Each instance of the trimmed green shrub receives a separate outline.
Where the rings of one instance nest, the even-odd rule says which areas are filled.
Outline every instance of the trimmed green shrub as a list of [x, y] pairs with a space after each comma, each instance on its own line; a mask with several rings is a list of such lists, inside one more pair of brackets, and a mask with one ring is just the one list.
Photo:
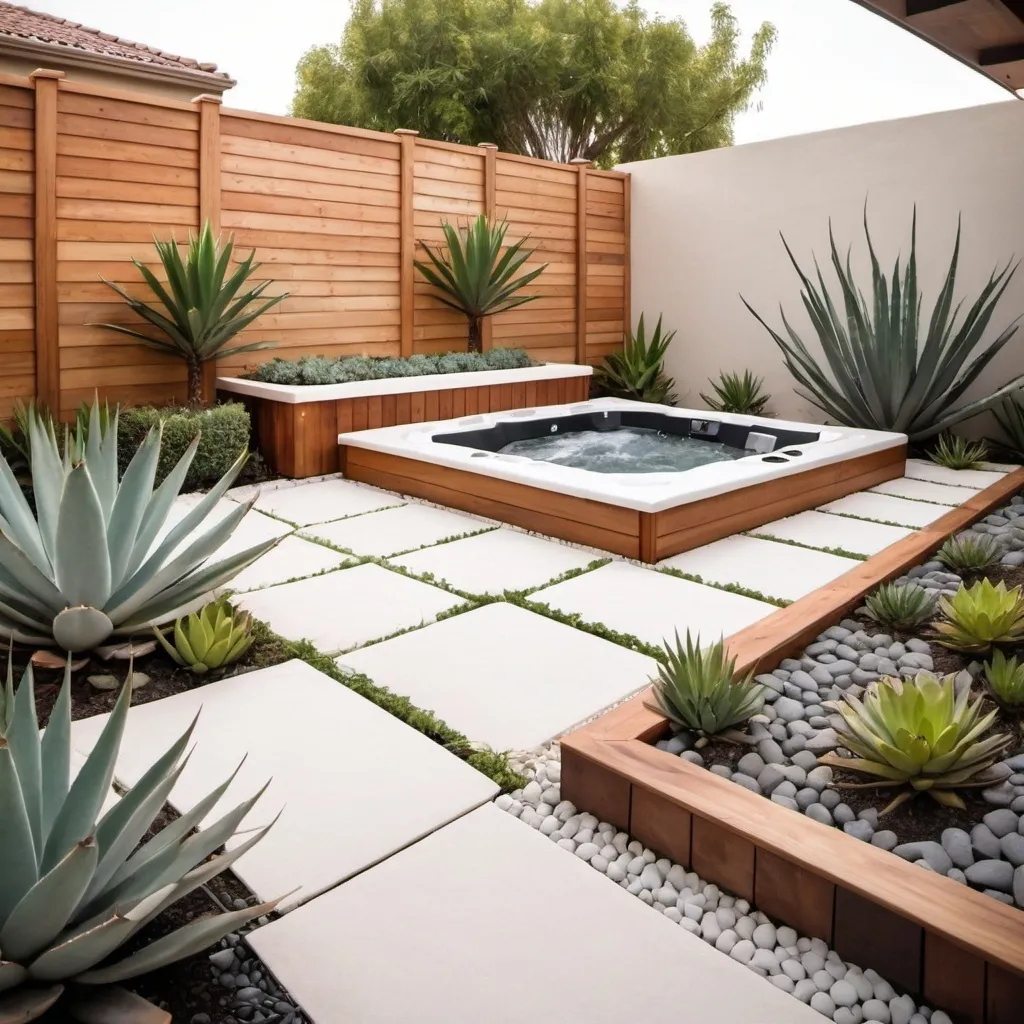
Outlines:
[[161, 482], [182, 455], [198, 431], [202, 431], [202, 437], [184, 484], [182, 490], [196, 490], [215, 482], [227, 471], [242, 451], [248, 449], [250, 437], [250, 416], [245, 406], [239, 403], [228, 403], [205, 409], [194, 409], [186, 407], [156, 407], [122, 408], [119, 413], [119, 470], [122, 475], [132, 457], [150, 429], [160, 421], [164, 421], [161, 450], [157, 473], [157, 483]]
[[521, 368], [538, 365], [525, 350], [496, 348], [483, 353], [453, 352], [437, 355], [414, 355], [408, 358], [371, 357], [363, 356], [339, 358], [329, 358], [322, 356], [304, 356], [295, 361], [276, 358], [260, 365], [252, 372], [244, 375], [247, 379], [282, 385], [321, 385], [413, 376]]

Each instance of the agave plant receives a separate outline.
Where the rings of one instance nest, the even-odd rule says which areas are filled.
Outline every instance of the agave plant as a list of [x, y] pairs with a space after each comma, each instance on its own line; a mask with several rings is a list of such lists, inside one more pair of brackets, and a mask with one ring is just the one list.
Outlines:
[[835, 726], [842, 745], [857, 756], [849, 759], [832, 752], [818, 758], [820, 764], [869, 775], [874, 781], [862, 784], [838, 784], [850, 788], [906, 787], [881, 813], [893, 810], [917, 792], [926, 792], [941, 805], [964, 808], [956, 789], [991, 786], [997, 779], [990, 770], [1011, 742], [1009, 734], [988, 734], [997, 716], [994, 710], [982, 715], [982, 696], [970, 703], [970, 684], [957, 687], [951, 674], [940, 678], [924, 671], [911, 680], [885, 677], [869, 686], [863, 700], [847, 693], [842, 701], [832, 703], [843, 721]]
[[[202, 917], [122, 958], [109, 961], [114, 952], [170, 906], [226, 869], [264, 836], [273, 823], [257, 830], [230, 852], [215, 854], [236, 831], [262, 794], [263, 789], [197, 833], [192, 833], [225, 794], [234, 774], [184, 815], [145, 840], [186, 763], [195, 721], [116, 804], [104, 813], [102, 807], [110, 787], [128, 712], [132, 687], [130, 674], [96, 744], [76, 778], [71, 780], [71, 674], [69, 658], [62, 686], [41, 740], [36, 714], [32, 669], [28, 667], [15, 695], [10, 661], [5, 689], [0, 694], [0, 958], [0, 1022], [32, 1021], [60, 1000], [67, 982], [85, 986], [107, 985], [130, 979], [202, 950], [245, 923], [271, 910], [279, 900], [213, 917]], [[73, 993], [67, 1010], [77, 1019], [90, 1022], [95, 1017], [76, 1015]]]
[[635, 334], [627, 334], [622, 351], [608, 355], [603, 365], [595, 369], [595, 383], [601, 392], [608, 395], [661, 404], [673, 405], [678, 398], [672, 391], [676, 382], [664, 373], [663, 365], [668, 346], [676, 334], [675, 330], [663, 332], [661, 315], [649, 341], [646, 336], [644, 317], [641, 313]]
[[161, 629], [153, 628], [157, 640], [177, 664], [190, 669], [193, 673], [200, 674], [232, 664], [244, 655], [253, 642], [251, 614], [234, 609], [225, 597], [206, 604], [198, 614], [194, 612], [175, 621], [173, 629], [174, 644], [169, 643]]
[[983, 398], [955, 406], [1014, 334], [1019, 317], [983, 347], [981, 342], [997, 305], [1018, 267], [1011, 261], [993, 273], [963, 318], [958, 319], [964, 301], [953, 305], [960, 244], [959, 221], [953, 255], [927, 327], [922, 328], [917, 273], [915, 207], [909, 257], [904, 271], [898, 258], [889, 284], [881, 269], [871, 241], [865, 208], [864, 227], [872, 269], [872, 295], [868, 301], [855, 283], [849, 253], [845, 262], [840, 258], [830, 224], [831, 261], [839, 281], [841, 296], [834, 301], [815, 260], [815, 281], [803, 271], [783, 236], [783, 245], [803, 285], [801, 297], [825, 355], [827, 369], [819, 364], [781, 311], [786, 337], [777, 333], [746, 301], [742, 301], [780, 347], [789, 370], [804, 390], [798, 392], [839, 423], [851, 426], [907, 433], [911, 441], [921, 441], [991, 407], [1024, 383], [1024, 375], [1018, 375]]
[[923, 588], [914, 584], [906, 584], [884, 583], [865, 599], [865, 608], [868, 616], [886, 627], [906, 631], [911, 630], [932, 618], [936, 603], [935, 598]]
[[698, 636], [696, 644], [687, 630], [685, 650], [676, 631], [674, 648], [666, 641], [663, 645], [665, 657], [658, 667], [658, 677], [652, 681], [656, 704], [650, 706], [681, 727], [693, 730], [707, 736], [723, 732], [743, 723], [762, 709], [764, 701], [764, 689], [749, 676], [736, 679], [735, 658], [726, 658], [724, 643], [721, 639], [705, 651], [700, 649]]
[[1005, 398], [1000, 406], [992, 408], [995, 416], [1007, 439], [1002, 444], [1014, 455], [1020, 459], [1024, 459], [1024, 405], [1020, 398], [1020, 391]]
[[997, 563], [1000, 557], [1000, 545], [993, 536], [967, 531], [947, 539], [934, 557], [955, 572], [962, 573], [979, 572]]
[[493, 224], [481, 213], [465, 229], [442, 221], [448, 252], [447, 258], [424, 242], [420, 242], [429, 262], [415, 260], [414, 265], [426, 281], [437, 290], [439, 301], [467, 316], [469, 329], [468, 346], [470, 352], [482, 352], [482, 319], [535, 300], [538, 296], [519, 293], [545, 270], [548, 263], [515, 277], [534, 252], [524, 247], [527, 239], [523, 238], [502, 250], [508, 226], [506, 222]]
[[953, 470], [965, 470], [977, 468], [988, 456], [988, 445], [983, 441], [970, 441], [962, 437], [946, 433], [939, 436], [936, 446], [928, 455], [933, 462]]
[[1003, 581], [994, 586], [989, 579], [985, 578], [968, 587], [961, 585], [954, 595], [940, 596], [939, 605], [943, 619], [933, 623], [938, 643], [952, 649], [965, 652], [985, 652], [995, 645], [1021, 643], [1024, 639], [1024, 599], [1020, 585], [1008, 591]]
[[263, 341], [223, 348], [228, 342], [261, 315], [288, 296], [288, 292], [264, 299], [262, 295], [273, 282], [265, 280], [245, 291], [241, 291], [261, 264], [254, 262], [255, 249], [227, 277], [234, 247], [232, 235], [223, 246], [207, 221], [198, 237], [190, 233], [184, 262], [176, 240], [154, 243], [168, 280], [168, 287], [164, 286], [150, 269], [137, 259], [132, 260], [163, 309], [138, 300], [118, 284], [104, 280], [148, 326], [148, 331], [122, 324], [94, 324], [129, 336], [150, 348], [177, 356], [188, 364], [188, 404], [202, 405], [202, 364], [209, 360], [271, 347], [275, 343]]
[[56, 645], [70, 651], [87, 651], [113, 635], [123, 635], [170, 619], [177, 610], [225, 583], [277, 543], [266, 541], [210, 565], [204, 564], [231, 535], [252, 504], [240, 504], [205, 534], [193, 537], [243, 467], [247, 453], [242, 453], [226, 475], [163, 536], [162, 529], [197, 449], [198, 434], [160, 486], [153, 489], [162, 438], [159, 426], [150, 431], [118, 482], [116, 409], [106, 435], [102, 435], [99, 401], [93, 403], [86, 449], [73, 459], [67, 446], [62, 458], [53, 429], [36, 415], [30, 422], [31, 470], [36, 509], [34, 515], [5, 459], [0, 462], [0, 635], [33, 644]]
[[709, 408], [721, 412], [756, 415], [761, 415], [771, 396], [763, 392], [764, 379], [754, 375], [746, 369], [741, 377], [738, 373], [720, 372], [718, 381], [709, 378], [709, 382], [715, 393], [714, 397], [700, 392], [701, 398]]
[[996, 701], [1004, 707], [1018, 712], [1024, 709], [1024, 664], [1021, 664], [1016, 656], [1008, 658], [999, 650], [995, 650], [990, 659], [984, 665], [984, 674], [989, 691]]

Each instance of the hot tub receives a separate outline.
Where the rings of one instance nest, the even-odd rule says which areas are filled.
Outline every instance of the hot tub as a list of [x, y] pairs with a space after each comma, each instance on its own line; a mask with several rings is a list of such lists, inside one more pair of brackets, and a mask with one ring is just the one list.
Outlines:
[[904, 474], [907, 438], [900, 434], [661, 406], [617, 399], [599, 400], [339, 434], [341, 464], [347, 477], [517, 525], [528, 529], [651, 562], [816, 506]]

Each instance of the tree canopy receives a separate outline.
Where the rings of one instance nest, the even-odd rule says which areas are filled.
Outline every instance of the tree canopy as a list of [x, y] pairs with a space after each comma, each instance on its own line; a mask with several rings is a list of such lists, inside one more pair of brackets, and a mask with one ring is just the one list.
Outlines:
[[697, 46], [683, 21], [649, 17], [634, 0], [622, 9], [607, 0], [355, 0], [340, 45], [314, 47], [298, 63], [294, 116], [385, 131], [413, 127], [425, 137], [468, 144], [491, 142], [507, 151], [560, 161], [582, 157], [603, 165], [731, 145], [735, 115], [747, 107], [766, 76], [767, 60], [776, 35], [773, 25], [764, 22], [753, 34], [748, 54], [740, 54], [740, 25], [726, 2], [712, 3], [712, 36], [704, 46]]

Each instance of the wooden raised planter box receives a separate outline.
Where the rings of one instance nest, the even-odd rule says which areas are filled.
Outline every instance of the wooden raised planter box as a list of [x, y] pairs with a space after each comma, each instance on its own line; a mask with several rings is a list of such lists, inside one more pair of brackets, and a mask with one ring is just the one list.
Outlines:
[[274, 472], [286, 477], [301, 478], [338, 471], [338, 433], [418, 422], [427, 422], [483, 413], [585, 401], [588, 396], [592, 367], [570, 364], [548, 363], [532, 367], [394, 378], [329, 385], [288, 386], [230, 377], [217, 378], [217, 390], [220, 395], [243, 401], [249, 406], [260, 450]]
[[[792, 811], [653, 746], [671, 731], [667, 719], [646, 707], [647, 691], [562, 739], [561, 795], [576, 805], [753, 904], [770, 917], [829, 943], [845, 960], [874, 969], [894, 985], [949, 1013], [957, 1024], [1020, 1024], [1024, 1019], [1024, 912]], [[948, 536], [996, 508], [1024, 486], [1024, 469], [1018, 469], [922, 530], [869, 559], [834, 582], [728, 638], [740, 672], [772, 670], [857, 605], [866, 592], [925, 559]]]

